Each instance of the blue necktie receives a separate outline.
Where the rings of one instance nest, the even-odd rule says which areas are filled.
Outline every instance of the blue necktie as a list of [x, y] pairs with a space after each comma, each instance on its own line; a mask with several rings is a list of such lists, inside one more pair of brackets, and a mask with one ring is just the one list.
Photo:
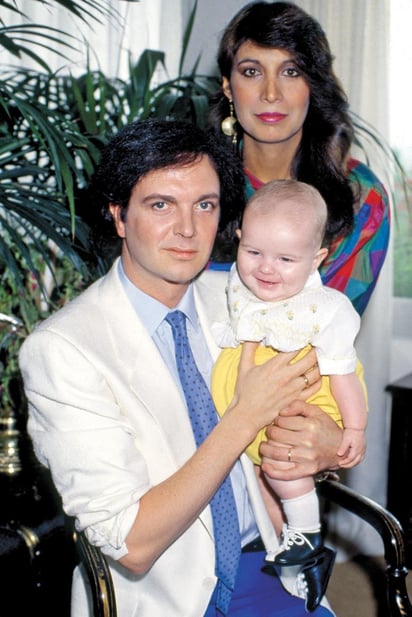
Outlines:
[[[235, 502], [230, 479], [228, 475], [210, 502], [212, 512], [216, 551], [216, 575], [218, 579], [217, 590], [217, 608], [225, 615], [228, 610], [232, 592], [234, 588], [241, 548], [241, 543]], [[171, 325], [173, 334], [177, 367], [183, 391], [185, 396], [194, 435], [197, 446], [201, 444], [217, 423], [216, 410], [208, 388], [198, 369], [189, 344], [186, 327], [186, 316], [180, 311], [175, 311], [167, 314], [166, 321]]]

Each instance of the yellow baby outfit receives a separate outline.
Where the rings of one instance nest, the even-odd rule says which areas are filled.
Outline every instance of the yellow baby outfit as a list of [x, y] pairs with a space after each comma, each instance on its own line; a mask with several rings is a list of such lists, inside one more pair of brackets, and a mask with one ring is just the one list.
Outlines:
[[[342, 427], [342, 420], [339, 410], [330, 390], [329, 375], [350, 373], [355, 370], [367, 396], [363, 376], [363, 367], [357, 359], [353, 343], [359, 329], [360, 319], [350, 302], [341, 292], [323, 286], [318, 271], [311, 275], [304, 289], [294, 297], [284, 301], [269, 303], [258, 300], [239, 280], [235, 263], [229, 275], [228, 300], [230, 323], [214, 324], [213, 329], [218, 345], [224, 348], [216, 361], [212, 374], [211, 391], [218, 413], [222, 415], [232, 400], [235, 389], [241, 352], [241, 342], [246, 341], [257, 341], [263, 343], [256, 349], [255, 364], [262, 364], [280, 351], [300, 351], [295, 360], [306, 354], [312, 346], [316, 348], [319, 367], [322, 375], [321, 388], [307, 402], [318, 406], [327, 413]], [[263, 428], [246, 451], [255, 464], [260, 464], [259, 445], [267, 437]]]

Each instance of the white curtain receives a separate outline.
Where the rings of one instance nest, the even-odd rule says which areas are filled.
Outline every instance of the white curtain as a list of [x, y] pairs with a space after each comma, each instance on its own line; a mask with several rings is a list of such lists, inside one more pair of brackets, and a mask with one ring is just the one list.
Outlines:
[[[65, 54], [65, 58], [59, 57], [51, 51], [44, 49], [40, 52], [45, 61], [55, 70], [65, 71], [69, 70], [76, 74], [82, 73], [86, 67], [87, 48], [90, 52], [89, 61], [92, 68], [101, 68], [108, 76], [127, 78], [129, 53], [135, 62], [144, 49], [150, 49], [164, 51], [166, 55], [166, 74], [176, 76], [180, 54], [183, 28], [182, 21], [182, 0], [142, 0], [132, 3], [116, 0], [107, 0], [107, 5], [111, 6], [114, 18], [99, 17], [100, 23], [89, 18], [84, 23], [63, 9], [57, 9], [53, 3], [45, 7], [42, 3], [31, 0], [18, 0], [18, 7], [27, 17], [27, 22], [42, 24], [55, 28], [59, 28], [75, 37], [70, 41], [73, 46], [70, 50], [58, 44], [52, 45]], [[1, 64], [20, 64], [26, 67], [37, 67], [26, 55], [19, 60], [10, 54], [1, 50], [0, 57]], [[1, 17], [7, 25], [24, 23], [24, 18], [6, 9]], [[164, 73], [159, 78], [165, 77]]]

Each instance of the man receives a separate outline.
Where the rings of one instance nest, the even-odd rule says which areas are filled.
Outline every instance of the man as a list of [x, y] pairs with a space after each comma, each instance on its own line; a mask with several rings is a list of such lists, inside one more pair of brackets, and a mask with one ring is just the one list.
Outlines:
[[[119, 617], [201, 617], [205, 615], [276, 615], [287, 606], [289, 617], [305, 615], [304, 602], [284, 592], [277, 578], [260, 572], [267, 552], [278, 550], [276, 533], [258, 486], [252, 464], [239, 456], [260, 428], [269, 424], [277, 412], [317, 389], [319, 376], [313, 355], [289, 366], [293, 354], [283, 354], [261, 367], [253, 367], [253, 358], [244, 358], [237, 394], [225, 415], [199, 446], [187, 412], [191, 404], [183, 384], [170, 315], [177, 310], [184, 313], [191, 349], [204, 379], [209, 383], [212, 362], [219, 352], [209, 331], [212, 322], [225, 316], [225, 273], [207, 272], [198, 276], [209, 260], [219, 223], [224, 224], [236, 208], [230, 195], [242, 186], [239, 164], [215, 137], [184, 123], [149, 121], [128, 125], [107, 145], [93, 183], [107, 229], [113, 223], [122, 243], [121, 256], [108, 273], [72, 302], [42, 324], [26, 341], [19, 357], [29, 403], [29, 428], [39, 460], [49, 466], [66, 511], [108, 557], [114, 579]], [[289, 412], [295, 422], [297, 413], [303, 414], [294, 428], [293, 441], [284, 442], [275, 432], [272, 436], [287, 445], [267, 444], [266, 455], [273, 459], [273, 474], [312, 473], [322, 467], [336, 465], [340, 434], [329, 424], [322, 426], [329, 445], [318, 447], [312, 456], [304, 450], [318, 435], [317, 418], [326, 415], [298, 400]], [[236, 584], [214, 573], [221, 542], [211, 505], [229, 476], [236, 510], [228, 515], [228, 526], [240, 533]], [[80, 571], [73, 581], [73, 616], [88, 615]], [[288, 472], [282, 469], [292, 445], [301, 454]], [[300, 439], [306, 414], [312, 427]], [[314, 614], [330, 614], [320, 607]]]

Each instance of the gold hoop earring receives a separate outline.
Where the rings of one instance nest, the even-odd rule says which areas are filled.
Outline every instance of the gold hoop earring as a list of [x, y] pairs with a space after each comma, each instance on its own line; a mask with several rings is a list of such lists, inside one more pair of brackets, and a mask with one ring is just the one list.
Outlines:
[[236, 145], [237, 141], [237, 133], [235, 127], [237, 121], [234, 115], [234, 111], [233, 104], [231, 100], [229, 100], [229, 105], [230, 115], [224, 119], [221, 123], [221, 129], [224, 134], [232, 138], [232, 144]]

